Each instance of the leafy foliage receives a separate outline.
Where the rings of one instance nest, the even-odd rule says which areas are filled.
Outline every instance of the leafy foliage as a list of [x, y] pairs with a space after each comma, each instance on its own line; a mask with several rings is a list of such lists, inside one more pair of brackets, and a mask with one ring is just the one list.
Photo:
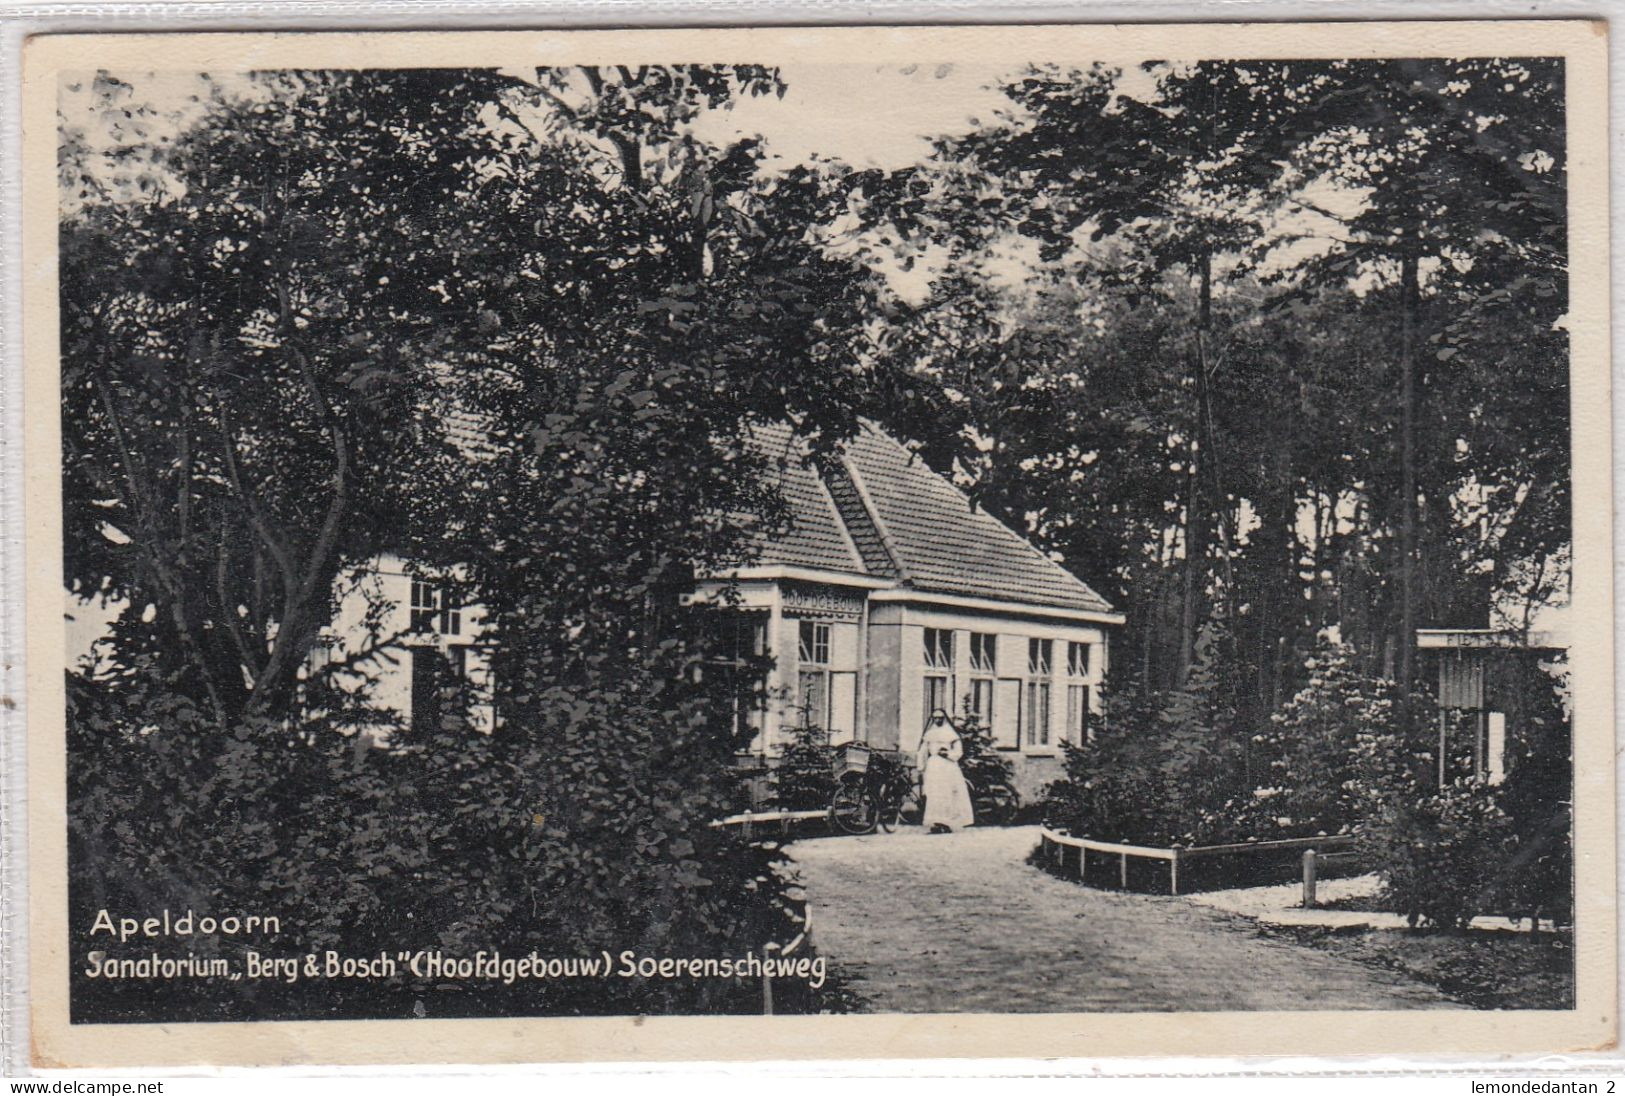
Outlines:
[[1251, 807], [1256, 826], [1276, 826], [1284, 833], [1348, 832], [1361, 820], [1361, 743], [1394, 735], [1399, 717], [1393, 684], [1361, 674], [1349, 649], [1343, 644], [1324, 639], [1306, 665], [1310, 675], [1307, 684], [1271, 719], [1270, 726], [1255, 745], [1265, 760], [1265, 779]]
[[1520, 701], [1509, 705], [1508, 722], [1514, 733], [1508, 749], [1508, 774], [1499, 791], [1499, 805], [1509, 818], [1516, 846], [1508, 859], [1500, 910], [1512, 916], [1545, 917], [1560, 923], [1572, 923], [1574, 908], [1573, 807], [1574, 781], [1571, 722], [1559, 696], [1559, 687], [1542, 668], [1522, 658], [1499, 668], [1503, 695]]
[[961, 740], [962, 750], [959, 765], [967, 785], [979, 822], [981, 818], [980, 806], [995, 795], [1008, 795], [1013, 802], [1013, 766], [1007, 757], [995, 746], [991, 732], [973, 713], [967, 711], [955, 726]]
[[[1571, 840], [1572, 761], [1569, 751], [1569, 728], [1553, 681], [1525, 654], [1496, 659], [1493, 674], [1501, 691], [1519, 696], [1523, 709], [1510, 726], [1521, 729], [1507, 746], [1507, 777], [1499, 784], [1464, 774], [1439, 787], [1437, 725], [1395, 723], [1360, 734], [1354, 758], [1355, 778], [1350, 784], [1358, 799], [1360, 848], [1383, 879], [1386, 899], [1415, 923], [1459, 928], [1476, 916], [1545, 917], [1562, 923], [1572, 917], [1573, 886]], [[1474, 713], [1447, 713], [1443, 730], [1446, 742], [1455, 744], [1446, 758], [1446, 772], [1472, 773], [1472, 736], [1478, 732]]]
[[1494, 789], [1481, 781], [1461, 780], [1430, 796], [1385, 798], [1365, 822], [1360, 834], [1360, 847], [1381, 869], [1385, 899], [1414, 926], [1421, 922], [1447, 928], [1462, 928], [1475, 916], [1493, 910], [1513, 841], [1508, 818], [1499, 807]]
[[1245, 747], [1240, 739], [1234, 702], [1235, 680], [1225, 669], [1225, 635], [1220, 628], [1205, 629], [1186, 689], [1145, 698], [1134, 689], [1106, 693], [1106, 717], [1083, 744], [1064, 743], [1066, 778], [1051, 786], [1046, 795], [1046, 816], [1050, 823], [1096, 839], [1185, 846], [1236, 840], [1246, 836], [1247, 804], [1252, 785], [1247, 782]]
[[[71, 816], [75, 906], [216, 901], [283, 910], [304, 943], [340, 939], [351, 952], [405, 936], [453, 945], [522, 937], [592, 951], [607, 937], [689, 955], [754, 947], [784, 929], [786, 904], [769, 855], [705, 824], [731, 806], [740, 680], [703, 672], [720, 651], [681, 600], [698, 575], [743, 562], [785, 519], [759, 426], [789, 422], [819, 460], [870, 416], [1113, 599], [1128, 615], [1105, 725], [1075, 749], [1046, 807], [1053, 821], [1094, 836], [1187, 843], [1371, 822], [1395, 888], [1453, 871], [1440, 903], [1405, 897], [1417, 917], [1453, 924], [1478, 904], [1491, 863], [1519, 865], [1503, 907], [1549, 910], [1567, 894], [1567, 720], [1535, 689], [1508, 786], [1421, 795], [1426, 748], [1383, 678], [1405, 675], [1415, 623], [1471, 623], [1491, 601], [1527, 608], [1562, 594], [1569, 555], [1566, 197], [1561, 65], [1542, 60], [1154, 64], [1138, 91], [1115, 70], [1030, 69], [1002, 79], [1008, 110], [897, 173], [820, 162], [771, 171], [759, 140], [704, 141], [697, 123], [743, 98], [784, 94], [778, 73], [752, 64], [270, 73], [224, 85], [200, 78], [196, 113], [167, 119], [111, 73], [86, 80], [91, 125], [64, 125], [61, 162], [65, 571], [71, 593], [116, 612], [101, 663], [71, 676]], [[309, 656], [332, 612], [334, 578], [384, 552], [463, 566], [496, 643], [497, 734], [473, 736], [459, 722], [398, 732], [378, 751], [357, 729], [392, 729], [360, 696], [329, 695]], [[736, 988], [630, 984], [587, 1001], [550, 989], [525, 1005], [540, 1010], [734, 1008]], [[974, 790], [1009, 778], [977, 728], [965, 728], [966, 770]], [[904, 300], [876, 271], [921, 263], [933, 270], [922, 299]], [[1316, 635], [1334, 622], [1349, 647], [1316, 649]], [[794, 780], [817, 784], [811, 746]]]
[[[853, 431], [881, 373], [850, 367], [873, 279], [810, 246], [804, 227], [824, 197], [814, 178], [761, 178], [754, 141], [716, 148], [688, 133], [696, 113], [781, 87], [774, 73], [750, 65], [536, 71], [522, 79], [482, 71], [287, 73], [208, 90], [202, 116], [162, 148], [132, 137], [154, 185], [110, 188], [103, 154], [70, 133], [64, 160], [64, 432], [70, 587], [120, 606], [103, 665], [73, 680], [74, 902], [129, 901], [143, 910], [201, 902], [277, 912], [300, 943], [357, 954], [415, 944], [468, 951], [533, 942], [549, 954], [597, 954], [609, 941], [657, 955], [741, 955], [794, 932], [774, 855], [708, 823], [732, 806], [740, 678], [708, 673], [716, 640], [680, 599], [699, 572], [746, 559], [782, 514], [753, 425], [791, 420], [817, 449]], [[305, 674], [340, 571], [385, 551], [467, 568], [465, 597], [485, 605], [497, 687], [495, 734], [478, 736], [462, 721], [394, 733], [382, 751], [354, 732], [378, 716], [343, 705], [318, 718], [301, 702], [323, 683]], [[589, 987], [529, 986], [514, 1007], [541, 1012], [706, 1012], [752, 1006], [751, 987], [728, 982], [632, 979]], [[400, 1014], [412, 987], [391, 986], [348, 1003], [290, 999], [294, 1014]], [[102, 115], [144, 118], [133, 88], [99, 76]]]
[[772, 771], [772, 805], [779, 810], [808, 810], [828, 807], [836, 787], [836, 767], [839, 748], [828, 745], [828, 733], [822, 728], [811, 726], [797, 728], [794, 738], [782, 748], [781, 755]]
[[[1366, 674], [1403, 678], [1417, 626], [1487, 624], [1492, 603], [1515, 628], [1529, 623], [1516, 607], [1562, 600], [1567, 574], [1567, 355], [1562, 68], [1542, 60], [1457, 60], [1150, 64], [1135, 81], [1109, 68], [1034, 67], [1000, 81], [1010, 107], [971, 134], [944, 136], [931, 162], [852, 182], [865, 224], [903, 256], [937, 259], [939, 273], [924, 300], [901, 314], [885, 346], [954, 395], [920, 413], [938, 415], [937, 438], [976, 438], [974, 452], [940, 440], [927, 459], [963, 468], [979, 501], [1050, 549], [1128, 613], [1119, 651], [1131, 651], [1141, 689], [1180, 688], [1205, 620], [1225, 621], [1246, 678], [1243, 719], [1259, 725], [1304, 683], [1303, 662], [1321, 628], [1337, 623]], [[1016, 285], [1000, 275], [1012, 258], [1037, 256], [1038, 266]]]

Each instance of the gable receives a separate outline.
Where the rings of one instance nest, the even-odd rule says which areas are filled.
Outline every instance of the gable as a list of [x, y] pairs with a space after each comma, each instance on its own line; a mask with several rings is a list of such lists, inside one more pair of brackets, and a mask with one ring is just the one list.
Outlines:
[[847, 446], [846, 464], [869, 502], [906, 586], [930, 591], [1090, 611], [1111, 612], [1113, 607], [1091, 588], [986, 511], [973, 506], [965, 494], [898, 442], [871, 426]]
[[773, 472], [791, 510], [792, 524], [787, 535], [759, 540], [757, 564], [812, 568], [892, 579], [904, 588], [1009, 602], [1096, 612], [1113, 612], [1109, 603], [1071, 573], [984, 510], [972, 506], [969, 497], [895, 440], [870, 424], [844, 446], [840, 467], [823, 476], [807, 462], [804, 448], [787, 424], [756, 427], [756, 439], [772, 462]]
[[754, 564], [799, 567], [862, 575], [871, 573], [847, 531], [827, 486], [805, 459], [805, 450], [788, 425], [776, 424], [752, 428], [755, 445], [769, 462], [768, 476], [781, 492], [789, 511], [790, 527], [783, 535], [759, 537], [753, 547], [757, 553]]

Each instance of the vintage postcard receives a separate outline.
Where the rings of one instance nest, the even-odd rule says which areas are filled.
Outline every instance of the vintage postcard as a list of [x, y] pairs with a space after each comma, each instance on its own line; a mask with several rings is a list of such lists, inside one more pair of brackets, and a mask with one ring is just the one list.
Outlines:
[[28, 695], [33, 1060], [40, 1066], [1202, 1054], [1518, 1054], [1612, 1047], [1616, 1001], [1605, 25], [1579, 21], [1513, 22], [40, 36], [26, 46]]

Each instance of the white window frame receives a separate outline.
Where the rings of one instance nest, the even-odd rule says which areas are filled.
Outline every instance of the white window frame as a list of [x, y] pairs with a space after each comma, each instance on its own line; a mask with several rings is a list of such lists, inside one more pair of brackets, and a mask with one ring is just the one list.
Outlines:
[[921, 704], [922, 726], [929, 726], [932, 713], [939, 708], [953, 717], [955, 705], [955, 660], [956, 634], [951, 628], [924, 627], [921, 632], [924, 670], [921, 681]]
[[1067, 696], [1067, 713], [1063, 739], [1080, 745], [1087, 741], [1092, 733], [1090, 685], [1075, 678], [1068, 681], [1066, 688]]
[[[801, 727], [817, 726], [829, 732], [832, 697], [830, 676], [831, 670], [833, 635], [831, 624], [825, 621], [800, 620], [797, 629], [797, 707], [801, 715]], [[817, 713], [809, 701], [807, 686], [809, 679], [817, 679], [820, 692]]]
[[1056, 738], [1054, 732], [1054, 639], [1045, 637], [1028, 637], [1027, 676], [1022, 694], [1021, 745], [1023, 752], [1037, 754], [1052, 754], [1056, 748]]
[[1066, 720], [1059, 740], [1081, 745], [1087, 740], [1092, 730], [1091, 711], [1091, 669], [1094, 657], [1091, 642], [1070, 640], [1067, 642], [1066, 695]]
[[1093, 658], [1092, 645], [1086, 641], [1068, 641], [1067, 652], [1067, 674], [1070, 679], [1088, 679]]
[[461, 634], [461, 606], [444, 585], [420, 577], [412, 577], [409, 608], [409, 630], [415, 634], [434, 634], [454, 636]]

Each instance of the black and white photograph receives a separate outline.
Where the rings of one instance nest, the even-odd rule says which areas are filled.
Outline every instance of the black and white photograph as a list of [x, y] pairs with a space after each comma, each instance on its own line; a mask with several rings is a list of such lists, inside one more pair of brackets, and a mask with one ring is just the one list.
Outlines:
[[[1612, 874], [1590, 904], [1577, 900], [1576, 742], [1591, 734], [1605, 797], [1613, 794], [1607, 636], [1589, 710], [1576, 704], [1576, 663], [1588, 638], [1575, 512], [1609, 505], [1606, 480], [1576, 478], [1576, 410], [1608, 399], [1606, 361], [1581, 374], [1574, 341], [1606, 339], [1606, 317], [1576, 308], [1570, 249], [1604, 214], [1573, 199], [1575, 79], [1565, 50], [1313, 54], [1141, 53], [978, 50], [971, 27], [906, 59], [838, 36], [819, 54], [739, 40], [541, 48], [329, 62], [90, 49], [54, 63], [53, 449], [32, 470], [59, 505], [60, 724], [61, 935], [39, 975], [63, 983], [70, 1027], [555, 1018], [1125, 1014], [1576, 1013], [1582, 934], [1615, 932]], [[1612, 996], [1579, 1037], [1612, 1040]], [[1593, 864], [1613, 872], [1611, 821]]]

